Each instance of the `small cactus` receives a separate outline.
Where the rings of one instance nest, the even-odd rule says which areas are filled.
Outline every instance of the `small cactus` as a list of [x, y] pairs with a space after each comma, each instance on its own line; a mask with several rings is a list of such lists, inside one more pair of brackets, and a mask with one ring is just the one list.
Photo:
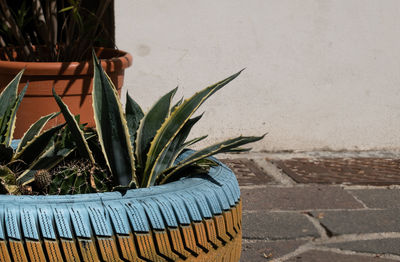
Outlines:
[[106, 170], [94, 165], [89, 161], [72, 161], [60, 166], [53, 171], [53, 178], [49, 186], [49, 194], [58, 194], [62, 195], [67, 194], [77, 194], [92, 193], [108, 191], [109, 189], [109, 182], [108, 175]]
[[38, 170], [35, 174], [35, 183], [36, 187], [40, 190], [44, 190], [45, 189], [50, 185], [52, 180], [52, 176], [47, 170], [43, 169], [42, 170]]

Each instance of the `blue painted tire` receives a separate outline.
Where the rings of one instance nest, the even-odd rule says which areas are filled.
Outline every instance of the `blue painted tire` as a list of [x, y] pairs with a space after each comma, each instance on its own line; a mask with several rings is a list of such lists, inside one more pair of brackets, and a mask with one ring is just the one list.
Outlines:
[[239, 261], [241, 248], [241, 206], [239, 186], [233, 172], [220, 162], [219, 165], [211, 168], [209, 174], [212, 179], [189, 177], [165, 185], [142, 189], [129, 190], [125, 195], [115, 192], [94, 194], [59, 196], [0, 196], [0, 261], [235, 261]]

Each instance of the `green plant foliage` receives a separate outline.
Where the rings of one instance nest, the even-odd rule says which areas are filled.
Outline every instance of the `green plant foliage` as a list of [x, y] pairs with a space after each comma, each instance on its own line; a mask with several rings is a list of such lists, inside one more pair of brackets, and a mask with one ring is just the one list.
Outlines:
[[61, 99], [56, 93], [54, 88], [53, 86], [52, 92], [55, 99], [60, 108], [67, 123], [72, 136], [73, 136], [77, 146], [77, 148], [81, 154], [85, 156], [87, 158], [93, 163], [95, 162], [94, 158], [87, 142], [84, 136], [84, 133], [79, 125], [80, 124], [76, 121], [74, 116], [70, 111], [67, 105], [64, 104]]
[[126, 101], [125, 114], [126, 118], [132, 145], [135, 143], [137, 130], [139, 126], [141, 120], [144, 116], [144, 114], [142, 110], [138, 104], [129, 96], [128, 92], [127, 91]]
[[93, 85], [93, 108], [95, 121], [100, 144], [104, 153], [104, 157], [117, 185], [127, 185], [131, 183], [137, 188], [137, 181], [135, 173], [135, 165], [133, 151], [127, 123], [117, 92], [112, 82], [106, 74], [93, 51], [94, 74]]
[[107, 19], [104, 19], [113, 7], [111, 0], [88, 1], [78, 0], [69, 0], [65, 1], [55, 0], [0, 0], [0, 44], [3, 49], [1, 54], [2, 58], [12, 61], [60, 62], [77, 61], [82, 61], [90, 58], [90, 53], [93, 46], [104, 46], [115, 47], [110, 34], [107, 29]]
[[240, 146], [260, 140], [265, 136], [242, 136], [227, 140], [186, 155], [184, 159], [177, 161], [178, 156], [190, 146], [208, 137], [204, 136], [188, 140], [190, 132], [196, 123], [201, 119], [202, 115], [193, 116], [199, 107], [212, 95], [238, 76], [241, 71], [223, 80], [200, 91], [188, 99], [172, 103], [177, 87], [160, 98], [145, 115], [137, 103], [127, 93], [127, 101], [124, 113], [114, 86], [93, 53], [94, 72], [93, 91], [93, 105], [96, 130], [90, 129], [79, 123], [79, 116], [74, 116], [53, 88], [53, 95], [67, 123], [43, 130], [46, 124], [60, 113], [53, 113], [42, 117], [26, 131], [15, 151], [10, 147], [15, 126], [16, 112], [27, 88], [26, 86], [18, 95], [18, 85], [22, 75], [22, 70], [0, 95], [0, 178], [0, 193], [17, 194], [68, 194], [91, 193], [152, 186], [176, 180], [188, 175], [197, 175], [206, 176], [210, 167], [217, 164], [209, 157], [218, 153], [241, 152], [251, 150]]
[[0, 143], [10, 147], [13, 136], [13, 132], [15, 127], [16, 113], [19, 106], [20, 102], [26, 91], [26, 86], [23, 90], [19, 96], [18, 93], [18, 86], [23, 73], [23, 69], [22, 71], [18, 73], [16, 77], [6, 86], [0, 95]]
[[41, 191], [42, 191], [46, 190], [49, 185], [51, 184], [52, 180], [52, 176], [49, 171], [44, 169], [45, 170], [38, 170], [35, 174], [35, 178], [34, 176], [35, 182], [35, 186]]
[[17, 149], [16, 151], [20, 153], [21, 149], [25, 147], [29, 141], [31, 141], [36, 136], [40, 134], [43, 128], [48, 122], [50, 120], [59, 115], [59, 111], [58, 113], [52, 113], [48, 115], [41, 117], [38, 121], [31, 125], [31, 126], [28, 130], [23, 136], [23, 137], [18, 145]]
[[14, 173], [11, 169], [6, 166], [0, 166], [0, 193], [5, 194], [10, 193], [14, 193], [18, 192], [18, 187], [16, 183], [16, 177]]
[[15, 152], [11, 147], [15, 127], [17, 110], [26, 91], [28, 86], [27, 84], [18, 95], [18, 88], [23, 70], [16, 75], [16, 76], [5, 88], [0, 95], [0, 174], [1, 193], [6, 193], [17, 194], [21, 193], [21, 187], [33, 181], [35, 172], [40, 169], [50, 169], [65, 158], [71, 151], [65, 150], [56, 139], [57, 135], [65, 125], [60, 125], [45, 131], [41, 132], [45, 124], [51, 119], [57, 116], [57, 112], [41, 118], [29, 128], [22, 138], [18, 148]]
[[53, 195], [62, 194], [79, 194], [101, 192], [110, 191], [110, 182], [107, 176], [107, 171], [97, 166], [90, 161], [72, 161], [59, 166], [53, 170], [53, 178], [50, 184], [48, 193]]
[[[195, 173], [206, 174], [209, 167], [215, 164], [209, 157], [218, 153], [241, 152], [251, 150], [240, 146], [261, 140], [265, 136], [240, 136], [205, 148], [194, 153], [177, 163], [175, 159], [188, 147], [206, 138], [204, 136], [187, 141], [190, 132], [194, 125], [200, 120], [202, 115], [196, 117], [192, 117], [200, 106], [212, 95], [238, 76], [242, 71], [202, 90], [186, 100], [180, 100], [172, 105], [172, 101], [177, 89], [172, 90], [160, 98], [150, 110], [145, 114], [137, 103], [127, 94], [127, 102], [124, 114], [118, 98], [116, 90], [109, 78], [103, 70], [93, 53], [94, 71], [93, 98], [93, 106], [98, 138], [106, 164], [98, 163], [99, 166], [107, 166], [110, 172], [114, 177], [113, 181], [116, 188], [122, 189], [142, 187], [147, 187], [178, 179], [186, 175]], [[61, 100], [55, 95], [65, 117], [75, 121], [62, 107]], [[83, 142], [82, 136], [73, 136], [76, 144]], [[67, 120], [69, 128], [75, 128], [77, 124]], [[190, 169], [191, 173], [185, 172]]]

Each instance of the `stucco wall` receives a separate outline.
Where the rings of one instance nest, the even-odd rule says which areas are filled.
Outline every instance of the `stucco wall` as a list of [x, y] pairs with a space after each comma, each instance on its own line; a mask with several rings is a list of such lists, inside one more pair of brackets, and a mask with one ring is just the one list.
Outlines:
[[131, 52], [134, 58], [134, 64], [126, 73], [125, 87], [137, 101], [147, 109], [152, 104], [163, 94], [179, 84], [180, 90], [176, 97], [186, 96], [243, 68], [247, 68], [239, 78], [210, 98], [199, 111], [207, 111], [197, 127], [195, 135], [210, 134], [209, 143], [241, 134], [258, 134], [269, 132], [267, 138], [255, 145], [255, 150], [361, 149], [400, 149], [400, 0], [341, 0], [333, 1], [311, 0], [275, 0], [189, 0], [116, 0], [116, 41], [119, 48]]

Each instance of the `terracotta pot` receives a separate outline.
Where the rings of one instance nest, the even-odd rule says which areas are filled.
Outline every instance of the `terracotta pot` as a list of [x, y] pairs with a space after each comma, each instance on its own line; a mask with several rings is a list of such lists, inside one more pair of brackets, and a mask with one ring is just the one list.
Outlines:
[[[92, 103], [92, 88], [93, 68], [92, 61], [74, 62], [16, 62], [0, 60], [0, 92], [12, 80], [19, 71], [25, 68], [25, 71], [20, 83], [19, 89], [21, 90], [29, 80], [29, 85], [27, 91], [18, 111], [17, 116], [16, 129], [14, 135], [15, 138], [20, 138], [29, 127], [39, 118], [50, 113], [60, 111], [52, 95], [52, 86], [68, 106], [73, 114], [79, 114], [81, 119], [81, 123], [88, 123], [88, 126], [94, 126]], [[97, 48], [96, 52], [101, 61], [103, 67], [111, 79], [120, 94], [123, 83], [124, 75], [124, 70], [132, 64], [132, 57], [129, 53], [119, 50], [104, 48]], [[64, 118], [60, 115], [48, 124], [47, 128], [64, 122]]]

